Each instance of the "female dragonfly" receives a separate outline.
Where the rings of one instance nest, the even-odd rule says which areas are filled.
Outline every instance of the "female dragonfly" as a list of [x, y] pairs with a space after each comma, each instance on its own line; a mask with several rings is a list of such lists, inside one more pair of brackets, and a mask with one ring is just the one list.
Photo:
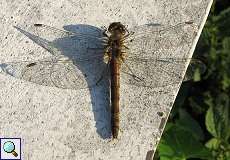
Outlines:
[[[191, 59], [187, 58], [181, 58], [189, 53], [189, 46], [192, 42], [196, 34], [195, 26], [193, 22], [189, 21], [176, 24], [177, 25], [167, 27], [159, 25], [150, 24], [137, 27], [130, 30], [120, 22], [114, 22], [109, 25], [108, 29], [100, 30], [95, 30], [92, 32], [71, 31], [57, 29], [43, 24], [34, 24], [33, 28], [34, 34], [30, 33], [16, 26], [15, 28], [39, 45], [51, 53], [53, 56], [35, 61], [26, 61], [1, 63], [0, 67], [4, 73], [8, 74], [14, 77], [42, 85], [48, 86], [52, 86], [65, 89], [78, 89], [89, 88], [99, 84], [103, 78], [109, 77], [110, 81], [111, 113], [111, 132], [114, 139], [118, 139], [119, 125], [119, 95], [120, 81], [127, 84], [152, 88], [161, 87], [182, 82], [183, 74], [182, 70]], [[201, 62], [193, 59], [190, 64], [192, 66], [204, 67]]]

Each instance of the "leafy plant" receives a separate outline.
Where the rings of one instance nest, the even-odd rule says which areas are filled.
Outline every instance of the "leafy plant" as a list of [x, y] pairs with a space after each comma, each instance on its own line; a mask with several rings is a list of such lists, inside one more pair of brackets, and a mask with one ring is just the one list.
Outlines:
[[158, 150], [161, 160], [185, 160], [189, 158], [196, 158], [211, 159], [211, 153], [199, 140], [203, 139], [203, 133], [200, 126], [199, 125], [188, 113], [183, 110], [179, 110], [180, 115], [179, 118], [175, 124], [170, 123], [170, 128], [167, 129], [163, 136], [159, 145], [159, 149]]
[[230, 114], [229, 99], [227, 95], [223, 93], [217, 97], [217, 98], [212, 101], [211, 100], [207, 102], [210, 107], [207, 112], [206, 117], [206, 125], [207, 129], [209, 132], [213, 137], [207, 142], [206, 143], [206, 147], [207, 147], [212, 150], [212, 153], [214, 157], [218, 160], [225, 160], [230, 158], [230, 145], [228, 141], [229, 141], [230, 133]]
[[161, 159], [162, 160], [185, 160], [189, 158], [197, 158], [210, 159], [212, 158], [209, 150], [198, 141], [189, 131], [185, 130], [178, 125], [173, 125], [164, 135], [159, 146], [159, 155]]
[[199, 40], [195, 53], [195, 55], [202, 56], [207, 66], [207, 72], [202, 77], [197, 71], [194, 76], [195, 81], [183, 84], [181, 88], [171, 113], [169, 117], [169, 121], [164, 132], [157, 150], [158, 156], [154, 159], [167, 160], [205, 159], [212, 160], [230, 160], [230, 97], [229, 99], [230, 91], [230, 1], [226, 0], [216, 0], [213, 4], [210, 15]]

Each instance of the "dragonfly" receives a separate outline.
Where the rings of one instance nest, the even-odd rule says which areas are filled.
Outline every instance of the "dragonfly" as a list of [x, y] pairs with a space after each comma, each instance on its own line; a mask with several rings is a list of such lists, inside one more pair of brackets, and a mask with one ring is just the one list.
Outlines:
[[[170, 85], [181, 83], [185, 73], [181, 72], [189, 61], [190, 65], [189, 75], [192, 75], [194, 68], [198, 68], [204, 70], [204, 64], [197, 59], [187, 58], [178, 58], [181, 57], [186, 57], [189, 51], [185, 49], [191, 44], [196, 34], [195, 26], [192, 21], [187, 21], [170, 26], [165, 26], [153, 24], [143, 25], [129, 29], [120, 22], [113, 22], [106, 28], [102, 30], [94, 30], [93, 32], [85, 31], [70, 31], [63, 29], [59, 29], [43, 24], [35, 24], [31, 27], [34, 33], [28, 32], [15, 25], [14, 27], [34, 42], [49, 52], [52, 56], [34, 61], [17, 61], [0, 63], [1, 74], [2, 73], [27, 81], [41, 85], [75, 90], [89, 88], [99, 85], [102, 79], [108, 78], [110, 82], [111, 112], [111, 131], [113, 140], [118, 138], [120, 125], [119, 118], [119, 114], [120, 84], [126, 84], [150, 88], [163, 87]], [[193, 34], [186, 34], [185, 29], [195, 32]], [[191, 78], [185, 76], [184, 80], [188, 80]], [[174, 56], [178, 53], [178, 57]]]

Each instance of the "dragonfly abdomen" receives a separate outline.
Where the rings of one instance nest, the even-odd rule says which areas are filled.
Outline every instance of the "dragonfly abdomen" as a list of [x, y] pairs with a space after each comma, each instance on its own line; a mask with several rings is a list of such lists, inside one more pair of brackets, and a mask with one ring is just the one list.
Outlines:
[[118, 137], [119, 127], [119, 103], [120, 95], [119, 91], [120, 87], [120, 63], [118, 59], [114, 58], [114, 59], [112, 58], [110, 63], [111, 75], [111, 120], [112, 134], [115, 139]]

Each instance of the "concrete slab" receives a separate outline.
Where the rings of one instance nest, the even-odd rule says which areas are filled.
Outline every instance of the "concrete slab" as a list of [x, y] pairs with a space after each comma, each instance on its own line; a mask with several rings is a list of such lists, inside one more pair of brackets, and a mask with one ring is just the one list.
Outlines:
[[[0, 74], [0, 137], [22, 137], [22, 144], [23, 160], [49, 160], [54, 159], [59, 160], [81, 160], [85, 159], [89, 160], [126, 159], [151, 159], [161, 135], [177, 93], [188, 63], [187, 61], [182, 64], [164, 65], [160, 62], [156, 63], [160, 77], [162, 68], [162, 76], [156, 80], [157, 83], [171, 78], [167, 72], [179, 74], [176, 82], [163, 86], [152, 85], [153, 87], [130, 86], [121, 80], [121, 97], [120, 101], [121, 111], [121, 132], [118, 142], [114, 144], [107, 138], [110, 133], [109, 87], [105, 85], [97, 86], [91, 89], [79, 90], [66, 90], [58, 88], [42, 86]], [[137, 49], [143, 47], [147, 53], [154, 53], [154, 55], [146, 54], [151, 58], [187, 58], [191, 57], [208, 14], [212, 0], [196, 0], [190, 1], [178, 0], [166, 1], [144, 0], [140, 1], [136, 0], [97, 1], [91, 0], [62, 0], [58, 1], [46, 0], [41, 1], [31, 0], [1, 0], [0, 5], [1, 30], [0, 37], [0, 63], [6, 62], [41, 59], [51, 54], [12, 27], [16, 24], [27, 31], [33, 31], [31, 26], [35, 23], [43, 23], [57, 28], [74, 29], [79, 29], [79, 24], [94, 27], [108, 26], [112, 22], [119, 21], [131, 28], [147, 24], [161, 24], [165, 27], [192, 20], [194, 25], [183, 26], [163, 32], [153, 37], [149, 36], [146, 40], [136, 44]], [[146, 46], [144, 42], [151, 44]]]

